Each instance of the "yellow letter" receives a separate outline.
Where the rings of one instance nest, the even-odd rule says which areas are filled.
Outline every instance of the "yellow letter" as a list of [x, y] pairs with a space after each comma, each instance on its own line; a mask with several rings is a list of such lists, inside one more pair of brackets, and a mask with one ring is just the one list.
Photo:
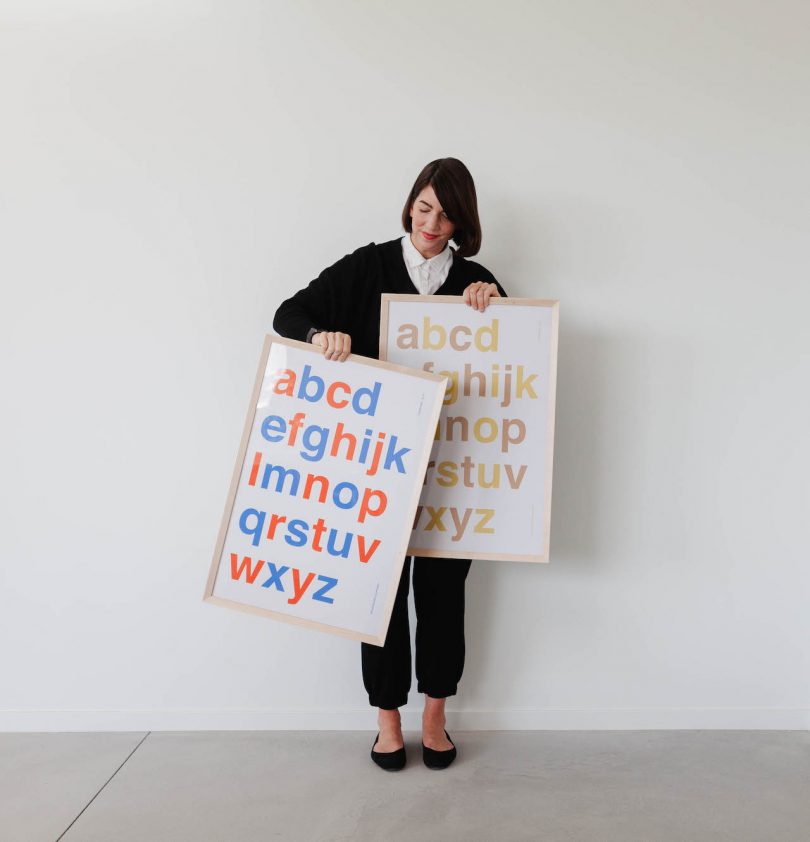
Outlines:
[[[476, 330], [475, 344], [479, 351], [497, 351], [498, 347], [498, 319], [493, 319], [490, 327], [484, 326]], [[490, 342], [488, 347], [484, 347], [483, 337], [485, 333], [489, 333]]]
[[[446, 333], [444, 328], [440, 325], [431, 325], [429, 316], [426, 316], [423, 323], [424, 325], [423, 347], [430, 349], [440, 349], [444, 347], [446, 339]], [[439, 338], [436, 344], [432, 344], [431, 334], [435, 331], [438, 332]]]
[[[475, 423], [473, 429], [473, 435], [477, 441], [486, 443], [491, 442], [498, 436], [498, 427], [495, 419], [488, 417], [481, 417]], [[482, 433], [481, 428], [485, 423], [490, 425], [491, 433], [486, 436]]]
[[440, 371], [439, 374], [448, 378], [448, 383], [446, 389], [446, 393], [443, 402], [444, 405], [451, 405], [457, 400], [458, 394], [458, 371]]

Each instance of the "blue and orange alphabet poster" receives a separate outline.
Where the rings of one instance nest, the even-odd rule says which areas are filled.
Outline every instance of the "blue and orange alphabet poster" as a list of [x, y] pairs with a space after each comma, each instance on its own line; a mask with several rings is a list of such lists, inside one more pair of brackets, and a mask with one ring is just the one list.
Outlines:
[[301, 342], [267, 336], [204, 597], [208, 601], [380, 645], [384, 642], [447, 381], [443, 377], [353, 355], [343, 363], [324, 359], [320, 350]]

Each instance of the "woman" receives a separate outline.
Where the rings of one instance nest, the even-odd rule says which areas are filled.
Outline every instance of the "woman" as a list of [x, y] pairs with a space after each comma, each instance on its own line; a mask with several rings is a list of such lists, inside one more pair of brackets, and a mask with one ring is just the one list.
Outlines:
[[[338, 261], [279, 307], [272, 326], [280, 335], [310, 342], [322, 348], [325, 359], [344, 361], [352, 353], [378, 359], [381, 293], [462, 294], [466, 304], [477, 310], [484, 311], [490, 299], [507, 294], [486, 268], [466, 258], [480, 249], [481, 235], [474, 182], [464, 163], [454, 158], [433, 160], [418, 174], [401, 214], [406, 236], [378, 245], [372, 242]], [[426, 695], [422, 729], [423, 761], [431, 768], [447, 768], [457, 752], [445, 729], [445, 699], [455, 694], [464, 666], [464, 588], [471, 560], [414, 557], [413, 584], [417, 625], [415, 641], [418, 691]], [[406, 760], [399, 708], [406, 703], [411, 684], [411, 652], [407, 602], [410, 577], [410, 559], [406, 557], [384, 647], [361, 643], [362, 674], [371, 705], [378, 708], [379, 732], [371, 752], [372, 760], [386, 770], [401, 770]], [[449, 244], [451, 237], [458, 247], [454, 251]]]

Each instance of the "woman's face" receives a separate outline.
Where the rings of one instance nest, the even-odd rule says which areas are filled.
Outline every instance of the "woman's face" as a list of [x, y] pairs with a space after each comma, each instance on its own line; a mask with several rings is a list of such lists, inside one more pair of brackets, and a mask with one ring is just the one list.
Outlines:
[[447, 217], [436, 196], [432, 187], [428, 185], [419, 193], [410, 210], [412, 225], [411, 239], [414, 245], [423, 257], [429, 258], [437, 255], [443, 251], [454, 232], [455, 226]]

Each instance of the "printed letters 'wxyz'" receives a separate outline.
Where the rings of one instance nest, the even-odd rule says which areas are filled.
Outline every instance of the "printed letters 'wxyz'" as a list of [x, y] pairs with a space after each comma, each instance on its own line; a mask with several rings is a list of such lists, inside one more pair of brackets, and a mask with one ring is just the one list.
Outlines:
[[[257, 558], [254, 566], [251, 556], [244, 556], [240, 562], [237, 553], [231, 553], [231, 578], [239, 581], [244, 573], [245, 581], [249, 584], [254, 584], [265, 563], [269, 569], [270, 577], [260, 585], [265, 589], [274, 586], [276, 590], [287, 593], [282, 578], [286, 573], [290, 571], [290, 567], [285, 565], [278, 567], [272, 562], [266, 562]], [[302, 584], [301, 577], [301, 571], [297, 568], [292, 568], [292, 596], [286, 600], [290, 604], [297, 604], [308, 589], [317, 575], [313, 572], [307, 573]], [[323, 581], [324, 585], [310, 594], [311, 599], [330, 604], [334, 603], [334, 599], [324, 595], [338, 584], [338, 579], [318, 574], [318, 581]]]

